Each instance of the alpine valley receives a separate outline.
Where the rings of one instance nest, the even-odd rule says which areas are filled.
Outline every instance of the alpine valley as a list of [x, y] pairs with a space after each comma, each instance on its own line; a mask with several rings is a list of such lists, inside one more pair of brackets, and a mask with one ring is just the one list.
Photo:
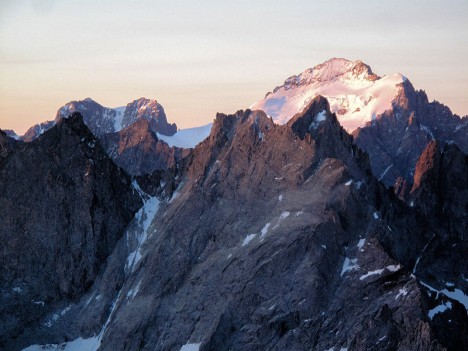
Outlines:
[[155, 100], [141, 98], [119, 108], [107, 108], [89, 98], [60, 107], [54, 119], [32, 127], [22, 136], [0, 129], [0, 350], [27, 351], [167, 350], [180, 351], [263, 350], [468, 350], [468, 117], [459, 117], [438, 101], [430, 102], [424, 91], [418, 90], [401, 74], [380, 77], [362, 62], [334, 58], [288, 79], [249, 108], [230, 114], [218, 113], [212, 123], [196, 128], [178, 130], [176, 125], [169, 123], [163, 107]]

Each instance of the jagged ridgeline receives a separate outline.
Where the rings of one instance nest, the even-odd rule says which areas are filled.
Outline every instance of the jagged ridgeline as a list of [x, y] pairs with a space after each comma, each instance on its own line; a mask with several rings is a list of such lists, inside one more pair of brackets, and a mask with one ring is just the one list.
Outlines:
[[169, 155], [164, 167], [130, 176], [107, 156], [102, 144], [77, 114], [62, 120], [29, 144], [0, 133], [0, 212], [2, 251], [0, 348], [8, 350], [182, 350], [462, 350], [468, 347], [466, 235], [466, 155], [456, 147], [429, 145], [417, 163], [412, 189], [397, 195], [376, 178], [371, 158], [354, 143], [327, 99], [318, 95], [281, 125], [262, 111], [245, 110], [231, 115], [217, 114], [208, 136], [194, 148], [177, 154], [171, 147], [152, 148], [153, 143], [165, 143], [144, 121], [113, 136], [118, 143]]

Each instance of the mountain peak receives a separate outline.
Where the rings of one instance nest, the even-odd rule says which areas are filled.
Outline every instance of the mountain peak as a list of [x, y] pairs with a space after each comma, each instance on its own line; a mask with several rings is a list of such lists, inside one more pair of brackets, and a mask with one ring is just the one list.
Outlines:
[[294, 75], [286, 79], [283, 86], [276, 87], [273, 92], [274, 93], [283, 87], [287, 89], [303, 85], [308, 85], [316, 83], [332, 82], [337, 79], [350, 80], [355, 79], [367, 81], [374, 81], [380, 78], [380, 77], [374, 74], [369, 66], [359, 60], [353, 61], [341, 58], [333, 58], [311, 68], [307, 69], [298, 75]]
[[331, 112], [336, 114], [342, 126], [349, 132], [365, 125], [376, 118], [384, 112], [392, 108], [392, 103], [403, 88], [403, 83], [407, 79], [400, 74], [381, 77], [373, 73], [371, 67], [359, 60], [353, 61], [341, 58], [333, 58], [312, 68], [307, 69], [300, 74], [289, 77], [282, 85], [277, 87], [263, 99], [250, 106], [251, 110], [260, 109], [264, 111], [280, 124], [284, 124], [297, 113], [303, 111], [315, 96], [321, 95], [329, 100]]
[[164, 135], [171, 136], [176, 133], [178, 127], [174, 124], [168, 124], [163, 106], [156, 100], [149, 99], [142, 97], [127, 104], [125, 111], [123, 115], [120, 129], [124, 128], [132, 124], [139, 119], [145, 119], [150, 121], [151, 129]]

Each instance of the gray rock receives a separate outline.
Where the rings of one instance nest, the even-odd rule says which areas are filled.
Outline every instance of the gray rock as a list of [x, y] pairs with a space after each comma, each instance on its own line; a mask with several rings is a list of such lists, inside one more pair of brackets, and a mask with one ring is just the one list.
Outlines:
[[[296, 116], [286, 125], [277, 125], [261, 111], [239, 111], [233, 115], [218, 114], [209, 137], [197, 146], [177, 167], [139, 177], [137, 188], [145, 202], [115, 246], [104, 267], [89, 289], [70, 302], [70, 310], [48, 329], [40, 326], [63, 308], [55, 310], [28, 325], [28, 329], [11, 344], [13, 350], [35, 343], [59, 343], [83, 337], [96, 337], [102, 350], [180, 350], [184, 344], [200, 344], [200, 350], [341, 350], [458, 350], [467, 348], [468, 317], [464, 306], [442, 289], [445, 278], [464, 291], [464, 265], [460, 265], [457, 273], [447, 273], [463, 256], [464, 245], [456, 255], [450, 255], [452, 246], [434, 247], [433, 223], [420, 211], [405, 204], [371, 174], [369, 158], [353, 144], [353, 139], [342, 129], [323, 98], [317, 96], [304, 112]], [[444, 253], [437, 264], [430, 263], [436, 252]], [[427, 283], [428, 279], [441, 292], [435, 293]], [[450, 303], [451, 307], [438, 311], [437, 306]]]
[[109, 156], [113, 159], [116, 164], [132, 175], [150, 174], [158, 170], [164, 170], [175, 167], [176, 164], [189, 154], [189, 150], [176, 147], [170, 147], [163, 141], [158, 139], [157, 135], [151, 128], [151, 123], [145, 119], [138, 119], [136, 122], [116, 133], [104, 134], [100, 139], [102, 144]]
[[24, 141], [30, 142], [64, 118], [66, 118], [74, 112], [79, 112], [83, 117], [85, 124], [88, 126], [95, 136], [99, 137], [107, 133], [113, 133], [130, 126], [137, 121], [143, 119], [148, 121], [152, 131], [171, 136], [177, 131], [177, 125], [168, 123], [163, 107], [157, 101], [144, 98], [137, 99], [130, 103], [124, 108], [108, 108], [103, 106], [90, 98], [77, 101], [72, 101], [63, 106], [58, 110], [54, 121], [49, 121], [38, 124], [30, 128], [21, 139]]
[[107, 156], [97, 140], [85, 125], [80, 114], [75, 114], [69, 118], [59, 121], [55, 126], [31, 143], [5, 141], [5, 134], [0, 134], [1, 155], [0, 162], [0, 236], [2, 243], [0, 254], [0, 326], [0, 349], [14, 349], [15, 340], [25, 329], [56, 308], [83, 295], [92, 285], [98, 275], [102, 273], [108, 257], [121, 237], [128, 223], [141, 205], [140, 197], [132, 188], [130, 177], [116, 166]]
[[455, 143], [463, 152], [468, 153], [468, 118], [462, 118], [452, 113], [448, 107], [436, 101], [430, 103], [424, 91], [416, 91], [410, 82], [406, 80], [400, 93], [394, 101], [392, 110], [387, 111], [364, 127], [356, 129], [353, 134], [356, 144], [368, 153], [370, 158], [372, 169], [376, 177], [388, 186], [394, 185], [399, 176], [408, 182], [412, 182], [417, 161], [429, 142], [436, 139], [440, 144]]

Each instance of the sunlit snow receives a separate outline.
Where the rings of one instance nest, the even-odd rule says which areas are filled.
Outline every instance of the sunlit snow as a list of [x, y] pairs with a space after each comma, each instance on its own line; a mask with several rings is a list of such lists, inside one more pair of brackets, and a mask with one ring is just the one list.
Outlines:
[[330, 104], [331, 112], [336, 113], [341, 125], [349, 132], [354, 131], [357, 127], [361, 127], [392, 107], [392, 102], [400, 90], [399, 85], [407, 79], [400, 74], [396, 74], [374, 79], [365, 72], [357, 76], [353, 72], [353, 68], [360, 62], [354, 62], [342, 59], [332, 59], [323, 64], [307, 70], [298, 75], [288, 78], [284, 84], [261, 100], [250, 106], [251, 110], [262, 110], [273, 117], [274, 121], [279, 124], [284, 124], [297, 113], [304, 109], [315, 96], [321, 95], [327, 98]]
[[173, 136], [168, 136], [157, 133], [158, 138], [166, 142], [170, 147], [174, 146], [184, 148], [193, 148], [199, 143], [208, 137], [211, 131], [212, 123], [203, 126], [192, 128], [178, 130]]

